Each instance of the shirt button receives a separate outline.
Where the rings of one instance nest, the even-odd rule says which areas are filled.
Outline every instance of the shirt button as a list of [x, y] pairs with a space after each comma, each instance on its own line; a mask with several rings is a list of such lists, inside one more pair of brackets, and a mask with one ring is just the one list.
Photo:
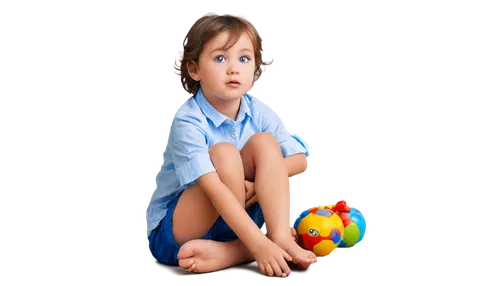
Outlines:
[[229, 121], [231, 120], [227, 119], [226, 118], [225, 123], [229, 124], [231, 122]]
[[235, 134], [231, 134], [231, 137], [233, 140], [237, 138], [236, 137]]

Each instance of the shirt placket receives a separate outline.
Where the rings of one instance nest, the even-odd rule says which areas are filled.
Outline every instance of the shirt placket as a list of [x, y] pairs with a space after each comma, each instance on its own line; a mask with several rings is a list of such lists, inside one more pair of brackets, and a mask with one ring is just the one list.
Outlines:
[[229, 139], [236, 144], [237, 140], [235, 124], [231, 120], [227, 119], [226, 121]]

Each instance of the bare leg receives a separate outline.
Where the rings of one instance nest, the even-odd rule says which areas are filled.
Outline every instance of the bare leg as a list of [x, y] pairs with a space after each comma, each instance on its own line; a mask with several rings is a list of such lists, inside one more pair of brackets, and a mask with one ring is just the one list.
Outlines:
[[[245, 180], [245, 188], [246, 192], [255, 193], [255, 184], [256, 183]], [[294, 240], [297, 241], [298, 239], [298, 235], [296, 230], [290, 225], [291, 234]], [[267, 237], [269, 237], [269, 233], [267, 231], [266, 233]], [[247, 208], [251, 207], [254, 204], [246, 206], [248, 207]], [[247, 203], [248, 204], [248, 200]]]
[[244, 244], [239, 239], [229, 242], [219, 242], [211, 240], [196, 239], [188, 242], [182, 246], [178, 254], [179, 262], [179, 266], [190, 272], [201, 273], [215, 271], [243, 263], [253, 261], [253, 257]]
[[246, 180], [254, 180], [254, 186], [258, 201], [263, 211], [269, 238], [292, 256], [293, 262], [299, 264], [302, 268], [306, 268], [312, 263], [316, 262], [316, 256], [310, 251], [304, 250], [294, 241], [290, 235], [290, 201], [288, 173], [279, 145], [272, 135], [265, 133], [257, 133], [251, 137], [241, 151]]
[[[179, 265], [188, 271], [195, 272], [206, 272], [218, 270], [248, 261], [253, 260], [253, 256], [240, 240], [226, 243], [200, 239], [207, 233], [219, 215], [205, 193], [199, 185], [194, 185], [186, 190], [180, 198], [173, 215], [173, 235], [177, 243], [183, 245], [178, 253]], [[245, 204], [245, 192], [243, 163], [239, 152], [234, 146], [228, 143], [220, 143], [213, 146], [210, 150], [210, 157], [222, 182], [231, 190], [243, 208]], [[287, 276], [290, 272], [289, 268], [285, 273], [275, 272], [271, 269], [267, 275], [274, 275]]]

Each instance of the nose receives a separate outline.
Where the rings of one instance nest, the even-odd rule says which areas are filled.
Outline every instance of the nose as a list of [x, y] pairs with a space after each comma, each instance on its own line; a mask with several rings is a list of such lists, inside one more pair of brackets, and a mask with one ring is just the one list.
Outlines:
[[227, 74], [230, 75], [239, 74], [239, 71], [234, 67], [229, 67], [227, 71]]
[[239, 74], [239, 71], [236, 63], [230, 62], [227, 69], [227, 74], [230, 75]]

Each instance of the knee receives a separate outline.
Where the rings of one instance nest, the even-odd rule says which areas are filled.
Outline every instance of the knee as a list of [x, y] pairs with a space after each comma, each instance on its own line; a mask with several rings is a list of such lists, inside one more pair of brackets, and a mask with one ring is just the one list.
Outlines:
[[246, 144], [249, 144], [252, 148], [253, 150], [257, 150], [260, 152], [259, 153], [271, 151], [274, 152], [279, 151], [281, 154], [281, 150], [279, 144], [272, 134], [265, 132], [260, 132], [255, 134], [250, 137]]
[[240, 158], [240, 154], [236, 147], [230, 143], [226, 142], [221, 142], [212, 146], [209, 150], [209, 155], [211, 159], [214, 164], [230, 161], [231, 159]]

